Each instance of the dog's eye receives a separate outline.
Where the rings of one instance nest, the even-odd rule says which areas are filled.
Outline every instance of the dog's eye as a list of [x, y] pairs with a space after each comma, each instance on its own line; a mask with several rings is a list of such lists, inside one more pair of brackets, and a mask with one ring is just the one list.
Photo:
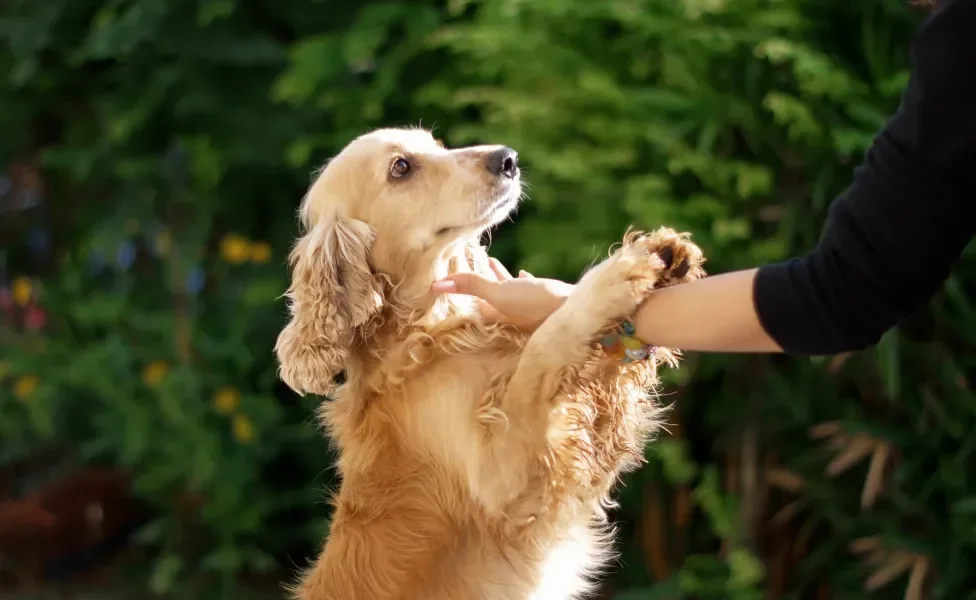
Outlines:
[[401, 178], [405, 176], [410, 172], [411, 166], [409, 162], [406, 159], [400, 158], [393, 162], [390, 171], [390, 175], [394, 178]]

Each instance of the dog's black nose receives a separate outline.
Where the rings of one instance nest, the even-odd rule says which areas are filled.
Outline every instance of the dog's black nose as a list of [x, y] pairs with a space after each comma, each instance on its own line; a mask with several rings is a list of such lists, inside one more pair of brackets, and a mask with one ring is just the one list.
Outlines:
[[487, 162], [487, 167], [490, 172], [497, 176], [504, 176], [513, 180], [518, 173], [518, 154], [513, 149], [505, 147], [495, 151], [488, 155]]

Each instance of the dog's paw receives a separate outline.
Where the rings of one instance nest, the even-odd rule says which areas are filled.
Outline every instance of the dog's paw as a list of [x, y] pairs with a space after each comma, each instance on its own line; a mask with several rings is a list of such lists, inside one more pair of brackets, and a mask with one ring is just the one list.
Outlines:
[[625, 237], [622, 250], [633, 245], [641, 246], [645, 252], [658, 256], [664, 266], [657, 271], [653, 288], [661, 288], [698, 279], [706, 275], [703, 268], [704, 258], [701, 249], [689, 239], [688, 233], [680, 234], [672, 229], [662, 227], [651, 233], [629, 232]]
[[571, 329], [588, 332], [601, 331], [611, 324], [630, 317], [643, 302], [656, 289], [700, 278], [704, 275], [702, 251], [684, 235], [667, 228], [661, 228], [651, 233], [629, 232], [609, 257], [586, 272], [560, 312], [572, 323]]
[[654, 253], [652, 247], [646, 244], [625, 244], [614, 251], [610, 257], [587, 271], [580, 280], [566, 304], [572, 304], [572, 313], [576, 315], [592, 315], [597, 318], [601, 327], [607, 322], [627, 318], [653, 290], [666, 266], [661, 256]]

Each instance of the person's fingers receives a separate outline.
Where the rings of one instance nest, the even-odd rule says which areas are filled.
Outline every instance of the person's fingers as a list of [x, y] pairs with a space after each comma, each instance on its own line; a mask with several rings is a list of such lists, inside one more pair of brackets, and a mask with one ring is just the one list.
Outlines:
[[524, 270], [520, 270], [519, 273], [518, 277], [524, 279], [534, 279], [535, 277], [531, 274], [528, 272]]
[[456, 273], [432, 284], [431, 291], [438, 294], [446, 293], [472, 295], [486, 300], [491, 301], [491, 297], [499, 284], [499, 282], [490, 280], [484, 277], [474, 273]]
[[489, 260], [489, 265], [499, 281], [504, 281], [513, 279], [513, 277], [501, 262], [492, 257]]

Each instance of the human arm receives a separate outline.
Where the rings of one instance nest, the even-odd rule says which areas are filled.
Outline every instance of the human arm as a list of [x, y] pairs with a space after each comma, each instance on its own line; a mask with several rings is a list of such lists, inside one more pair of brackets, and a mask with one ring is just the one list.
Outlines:
[[[656, 291], [632, 316], [638, 338], [649, 344], [702, 352], [784, 352], [799, 355], [821, 355], [861, 349], [875, 344], [885, 332], [916, 310], [942, 285], [957, 258], [973, 235], [976, 222], [973, 198], [976, 189], [942, 176], [907, 153], [885, 132], [877, 139], [849, 189], [833, 203], [821, 241], [815, 249], [803, 257], [754, 269], [732, 272]], [[521, 328], [532, 330], [562, 303], [573, 287], [554, 280], [524, 278], [512, 279], [495, 260], [497, 280], [492, 281], [473, 274], [460, 274], [436, 285], [435, 291], [472, 294], [485, 300], [494, 317], [512, 321]]]
[[976, 231], [976, 79], [971, 75], [976, 56], [976, 1], [944, 0], [920, 28], [912, 49], [912, 75], [898, 110], [873, 142], [848, 189], [832, 203], [820, 243], [805, 256], [751, 270], [711, 278], [658, 292], [634, 317], [639, 333], [651, 343], [693, 350], [740, 352], [779, 350], [798, 355], [821, 355], [861, 349], [875, 344], [885, 332], [918, 309], [945, 283], [952, 266]]
[[[802, 257], [756, 269], [726, 274], [656, 292], [633, 317], [639, 337], [648, 343], [690, 350], [731, 352], [784, 351], [791, 354], [827, 354], [860, 349], [874, 344], [889, 329], [924, 304], [946, 280], [952, 266], [976, 230], [976, 78], [969, 73], [976, 62], [976, 1], [945, 0], [920, 29], [912, 53], [913, 73], [898, 111], [872, 144], [849, 189], [833, 203], [821, 241], [814, 250]], [[557, 306], [560, 298], [528, 282], [482, 286], [474, 292], [465, 292], [466, 280], [457, 292], [476, 294], [494, 304], [507, 316], [518, 313], [528, 327], [550, 306]]]
[[[887, 130], [878, 137], [855, 176], [852, 186], [834, 202], [819, 245], [804, 257], [762, 267], [720, 275], [656, 291], [633, 316], [637, 337], [650, 344], [692, 351], [729, 352], [786, 352], [790, 354], [829, 354], [865, 348], [876, 343], [885, 332], [921, 306], [940, 287], [976, 229], [976, 182], [968, 184], [929, 165], [928, 159], [912, 155]], [[514, 278], [496, 268], [497, 281], [491, 281], [472, 274], [460, 274], [434, 291], [473, 294], [490, 303], [490, 310], [524, 329], [533, 329], [561, 304], [573, 287], [554, 280]], [[898, 115], [889, 128], [898, 133]], [[939, 164], [952, 165], [950, 153]], [[976, 153], [971, 167], [976, 171]]]
[[[780, 348], [762, 326], [754, 308], [753, 291], [756, 268], [714, 276], [658, 290], [638, 308], [632, 317], [637, 337], [653, 345], [708, 352], [780, 352]], [[515, 278], [493, 257], [490, 261], [493, 274], [490, 278], [474, 273], [458, 273], [433, 284], [433, 293], [455, 293], [475, 296], [481, 300], [483, 313], [489, 320], [509, 322], [524, 330], [533, 331], [563, 304], [576, 286], [552, 279], [537, 278], [523, 271]]]
[[848, 190], [833, 202], [819, 245], [805, 256], [760, 268], [755, 278], [754, 297], [756, 309], [765, 330], [790, 354], [827, 354], [861, 349], [875, 344], [886, 331], [917, 310], [944, 284], [952, 267], [976, 231], [976, 79], [970, 74], [976, 57], [976, 3], [965, 0], [944, 0], [921, 26], [912, 47], [912, 73], [899, 108], [874, 141]]
[[757, 269], [749, 269], [712, 276], [692, 282], [657, 290], [632, 316], [636, 337], [652, 345], [702, 352], [743, 352], [758, 353], [781, 352], [781, 347], [764, 329], [756, 312], [753, 297], [754, 283]]
[[[877, 138], [849, 189], [833, 203], [820, 244], [804, 257], [762, 267], [724, 274], [656, 291], [633, 316], [637, 337], [649, 344], [703, 352], [782, 352], [803, 355], [830, 354], [872, 346], [886, 331], [917, 309], [942, 285], [955, 261], [973, 235], [976, 222], [973, 198], [976, 190], [939, 173], [903, 149], [887, 130]], [[525, 329], [533, 329], [560, 305], [572, 287], [552, 280], [510, 279], [496, 270], [499, 281], [490, 281], [470, 273], [457, 276], [438, 291], [473, 294], [488, 302], [496, 313]]]

